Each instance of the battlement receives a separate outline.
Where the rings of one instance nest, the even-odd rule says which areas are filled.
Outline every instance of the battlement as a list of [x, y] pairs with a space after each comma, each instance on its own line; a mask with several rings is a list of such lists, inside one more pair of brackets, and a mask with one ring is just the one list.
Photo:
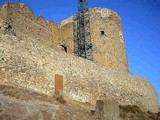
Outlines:
[[[31, 37], [31, 38], [39, 40], [43, 44], [51, 47], [55, 47], [59, 50], [72, 54], [74, 54], [74, 49], [73, 26], [73, 16], [58, 23], [53, 22], [51, 21], [47, 21], [41, 16], [34, 17], [33, 11], [32, 11], [29, 7], [22, 3], [15, 3], [17, 4], [9, 3], [4, 3], [0, 8], [0, 23], [1, 25], [8, 24], [4, 26], [7, 26], [9, 26], [9, 31], [7, 27], [3, 31], [12, 33], [17, 36], [22, 38], [25, 37]], [[113, 11], [105, 8], [93, 8], [89, 10], [90, 14], [90, 21], [91, 41], [93, 45], [94, 49], [93, 53], [94, 61], [102, 64], [108, 67], [124, 71], [128, 71], [128, 64], [126, 54], [125, 46], [121, 24], [121, 21], [119, 15]]]
[[25, 4], [21, 3], [14, 4], [12, 3], [5, 3], [5, 4], [1, 6], [1, 11], [0, 11], [3, 15], [1, 18], [1, 22], [8, 24], [9, 24], [10, 27], [11, 25], [11, 29], [13, 33], [20, 37], [31, 37], [40, 41], [44, 44], [48, 45], [49, 46], [53, 46], [53, 41], [54, 42], [57, 42], [55, 43], [54, 44], [58, 44], [57, 41], [58, 43], [59, 30], [56, 23], [49, 21], [45, 21], [43, 17], [41, 16], [34, 17], [33, 11], [27, 6]]

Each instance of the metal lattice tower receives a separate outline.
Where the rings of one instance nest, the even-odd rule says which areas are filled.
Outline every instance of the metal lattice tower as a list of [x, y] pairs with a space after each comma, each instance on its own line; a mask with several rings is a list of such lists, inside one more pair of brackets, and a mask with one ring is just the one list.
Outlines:
[[78, 0], [78, 13], [76, 15], [75, 14], [73, 18], [74, 24], [74, 51], [75, 55], [82, 57], [86, 59], [94, 61], [93, 60], [93, 46], [91, 42], [90, 29], [89, 11], [88, 8], [88, 0]]

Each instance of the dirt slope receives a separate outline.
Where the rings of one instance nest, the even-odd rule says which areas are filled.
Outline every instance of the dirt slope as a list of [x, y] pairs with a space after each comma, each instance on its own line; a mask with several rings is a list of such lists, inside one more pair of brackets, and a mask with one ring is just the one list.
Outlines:
[[[92, 113], [91, 112], [91, 111], [93, 107], [86, 103], [81, 103], [74, 101], [72, 101], [68, 100], [62, 103], [56, 100], [55, 96], [51, 97], [47, 96], [46, 95], [37, 93], [33, 91], [27, 90], [21, 88], [5, 85], [0, 85], [0, 120], [51, 120], [103, 120], [102, 118], [98, 118], [98, 116]], [[141, 111], [137, 106], [120, 106], [120, 120], [160, 120], [160, 112], [156, 114], [157, 113], [145, 112]]]

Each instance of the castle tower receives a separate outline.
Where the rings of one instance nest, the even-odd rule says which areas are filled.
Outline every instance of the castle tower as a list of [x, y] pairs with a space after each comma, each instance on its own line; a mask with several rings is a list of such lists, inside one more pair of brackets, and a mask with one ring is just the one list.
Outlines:
[[[103, 8], [91, 8], [93, 9], [89, 9], [90, 30], [90, 41], [92, 44], [94, 49], [93, 52], [93, 56], [94, 62], [100, 63], [106, 66], [111, 68], [129, 72], [128, 71], [128, 63], [127, 59], [126, 52], [125, 44], [123, 36], [121, 21], [120, 16], [115, 12], [109, 9]], [[74, 31], [73, 30], [74, 23], [72, 17], [71, 17], [67, 19], [59, 23], [59, 24], [61, 27], [61, 39], [68, 48], [68, 52], [70, 53], [74, 53], [74, 38], [73, 40], [75, 33], [73, 36]]]
[[93, 44], [94, 48], [94, 57], [95, 61], [112, 68], [121, 70], [128, 71], [128, 63], [126, 53], [125, 43], [124, 41], [121, 23], [121, 20], [118, 14], [111, 10], [103, 8], [95, 8], [90, 10], [90, 24], [91, 36], [91, 40]]
[[[73, 16], [57, 24], [53, 22], [49, 21], [45, 21], [43, 17], [39, 16], [35, 18], [34, 17], [32, 10], [22, 3], [13, 4], [7, 3], [2, 6], [0, 11], [2, 20], [0, 22], [7, 23], [10, 27], [10, 31], [14, 32], [18, 36], [24, 37], [24, 36], [29, 36], [40, 41], [45, 44], [51, 47], [64, 46], [65, 50], [64, 51], [68, 53], [72, 53], [81, 56], [90, 60], [94, 60], [94, 62], [99, 63], [108, 67], [119, 70], [128, 72], [128, 62], [127, 60], [125, 44], [122, 31], [121, 20], [118, 14], [111, 10], [104, 8], [93, 8], [88, 10], [84, 15], [89, 17], [87, 19], [82, 21], [80, 25], [76, 23], [78, 29], [74, 31], [74, 25]], [[78, 39], [76, 39], [79, 43], [75, 42], [75, 32], [80, 34], [78, 35]], [[85, 22], [85, 27], [81, 25]], [[81, 31], [82, 27], [84, 29]]]

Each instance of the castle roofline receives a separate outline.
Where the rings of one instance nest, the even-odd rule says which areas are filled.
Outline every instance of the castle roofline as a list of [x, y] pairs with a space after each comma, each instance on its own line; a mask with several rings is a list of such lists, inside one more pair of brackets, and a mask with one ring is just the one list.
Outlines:
[[88, 9], [92, 10], [95, 10], [100, 11], [100, 10], [104, 12], [108, 11], [109, 12], [112, 14], [113, 14], [119, 18], [120, 20], [120, 15], [115, 11], [111, 9], [107, 8], [99, 7], [95, 7], [91, 8]]
[[[94, 8], [89, 8], [90, 13], [91, 12], [95, 12], [100, 13], [102, 17], [104, 17], [113, 16], [113, 15], [119, 19], [120, 21], [121, 19], [117, 12], [114, 11], [110, 9], [106, 8], [96, 7], [92, 7]], [[58, 24], [60, 27], [73, 22], [73, 16], [75, 15], [71, 16], [59, 22], [58, 23]]]

